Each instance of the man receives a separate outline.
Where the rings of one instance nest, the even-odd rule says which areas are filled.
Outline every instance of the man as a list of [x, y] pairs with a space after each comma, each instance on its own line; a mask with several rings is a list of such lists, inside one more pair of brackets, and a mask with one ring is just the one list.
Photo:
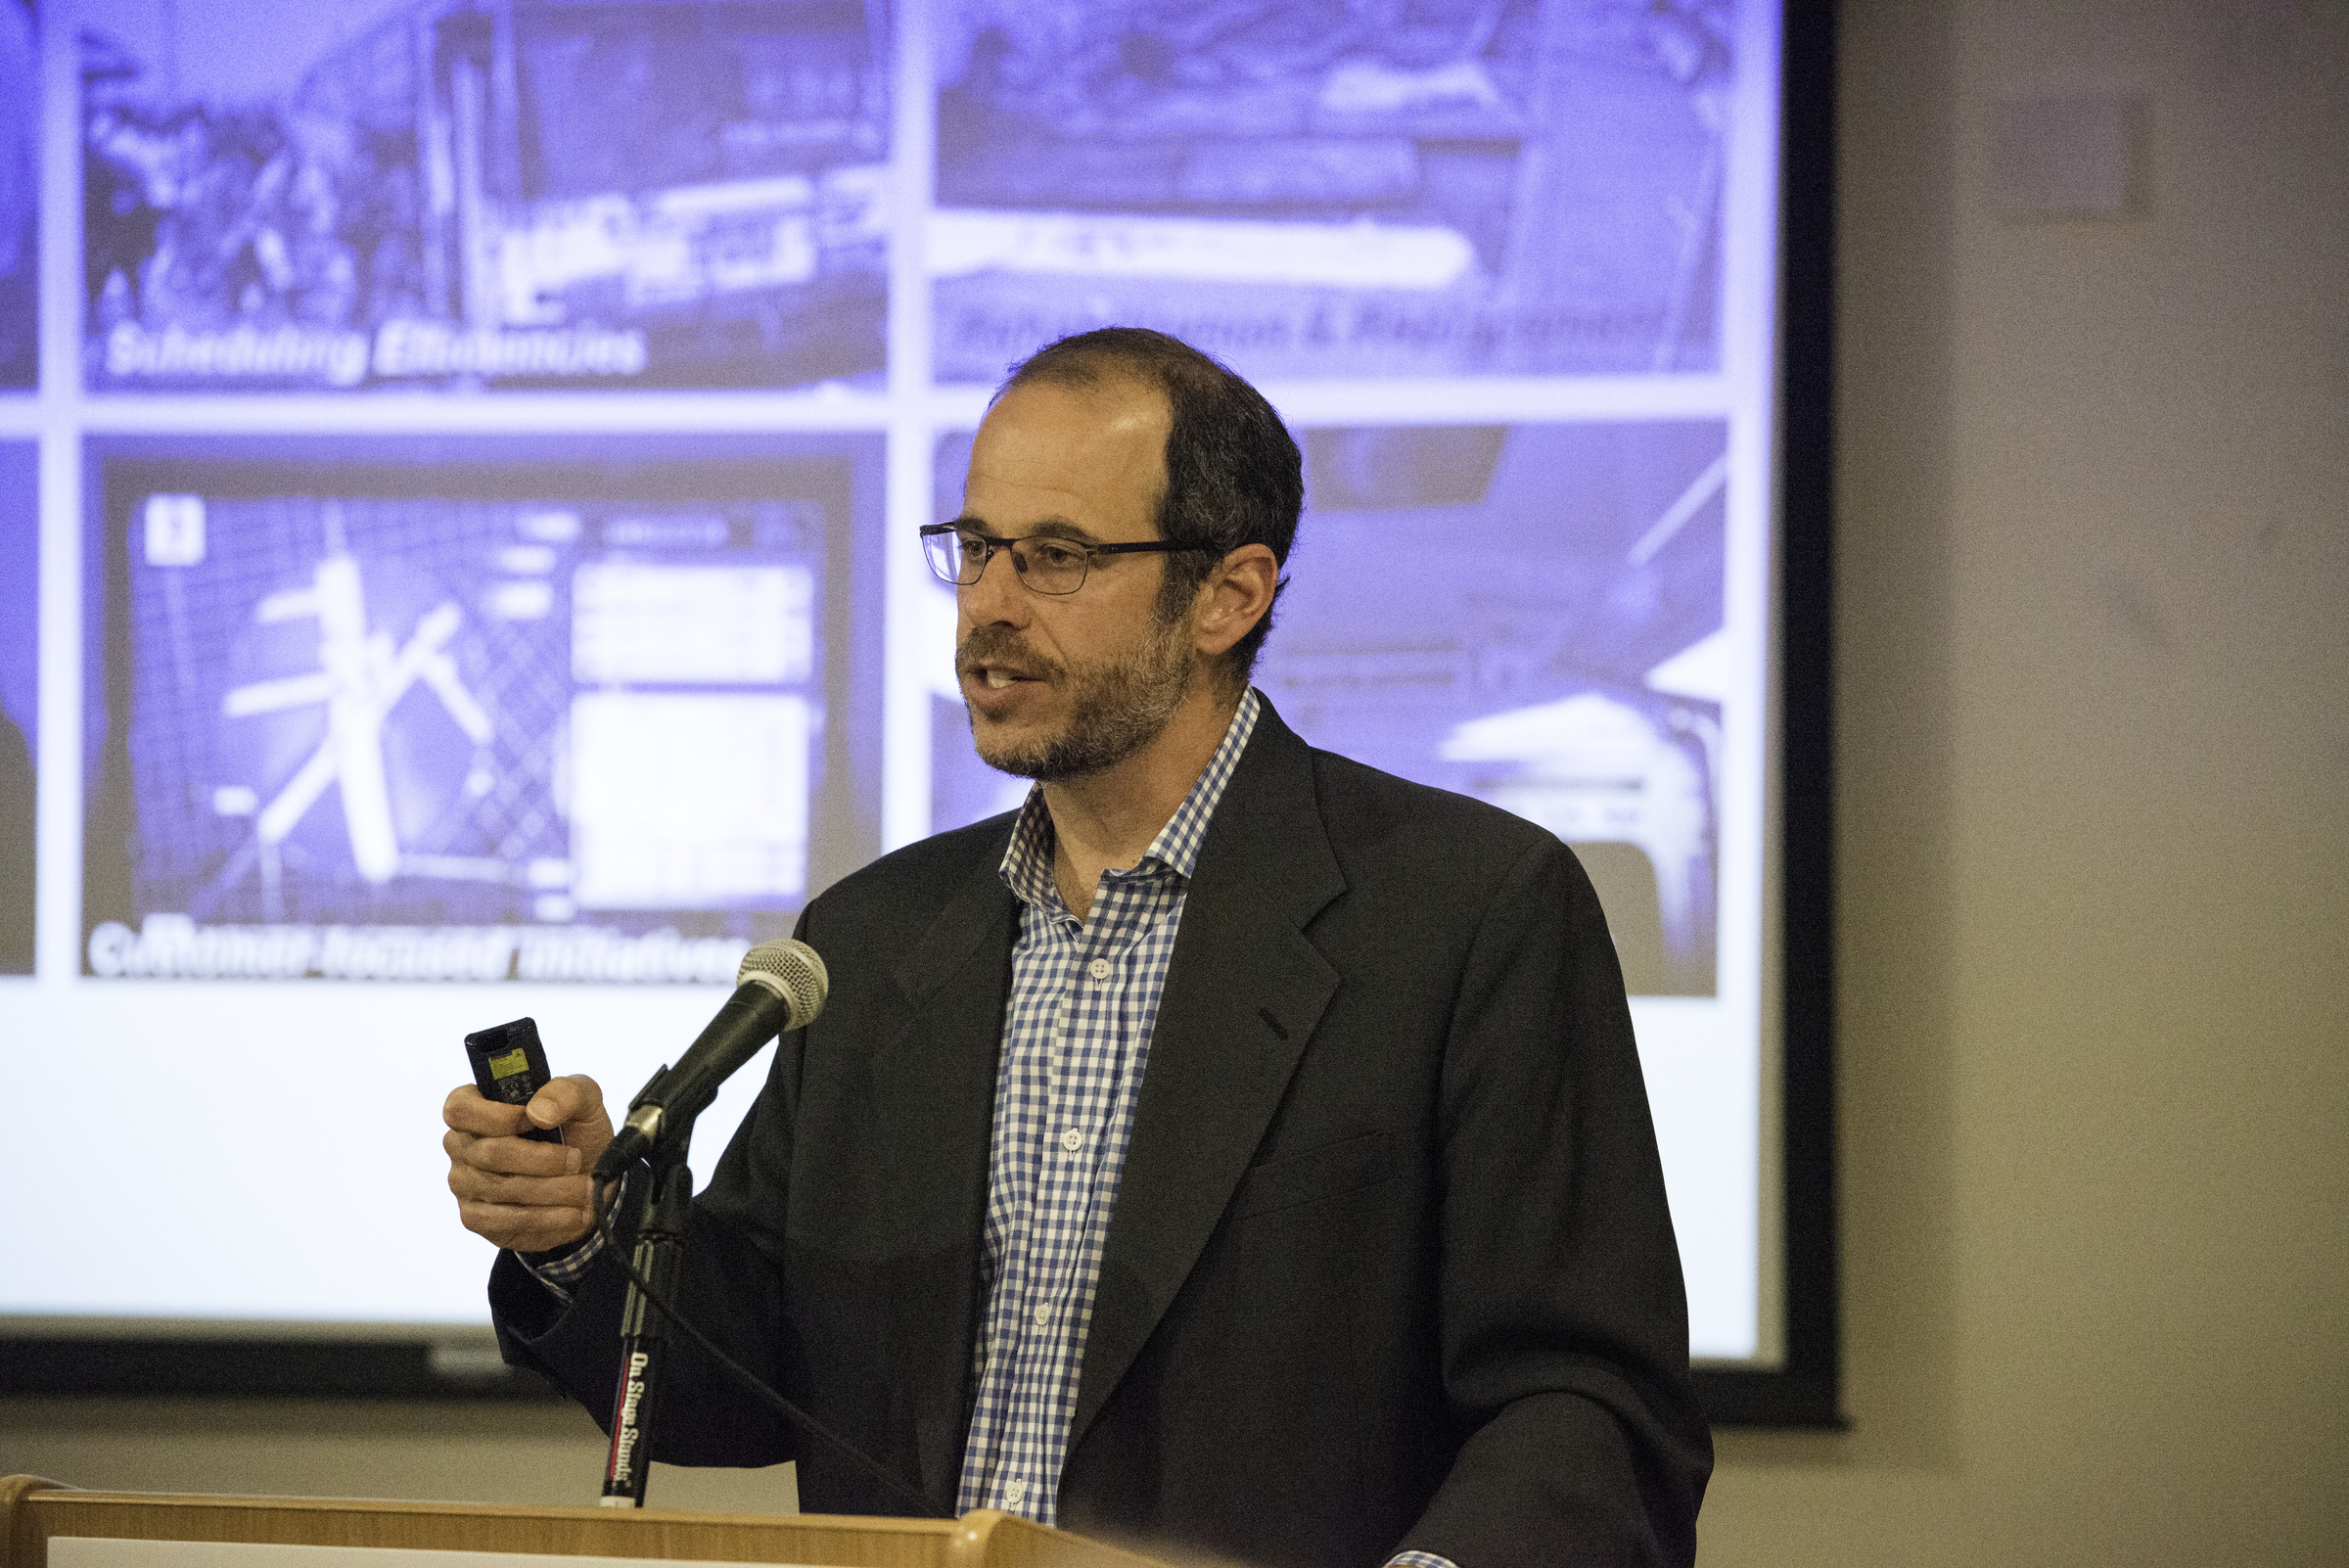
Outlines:
[[[1057, 343], [1016, 370], [976, 438], [960, 519], [925, 534], [935, 568], [958, 585], [958, 670], [981, 756], [1038, 782], [1024, 810], [890, 854], [810, 902], [801, 928], [834, 975], [824, 1016], [783, 1041], [766, 1087], [697, 1206], [680, 1306], [749, 1366], [947, 1508], [1001, 1507], [1082, 1531], [1266, 1564], [1687, 1562], [1711, 1447], [1688, 1387], [1682, 1287], [1619, 973], [1589, 883], [1557, 840], [1513, 816], [1310, 750], [1247, 685], [1303, 499], [1298, 450], [1255, 390], [1172, 338], [1112, 328]], [[594, 1243], [556, 1258], [587, 1229], [585, 1177], [611, 1128], [592, 1083], [556, 1081], [528, 1109], [570, 1147], [517, 1139], [523, 1114], [458, 1089], [446, 1105], [452, 1184], [466, 1224], [503, 1247], [490, 1291], [507, 1354], [608, 1408], [622, 1279]], [[803, 1502], [821, 1511], [896, 1511], [891, 1496], [824, 1447], [802, 1440], [716, 1371], [673, 1352], [654, 1441], [672, 1462], [799, 1462]], [[1411, 614], [1408, 561], [1395, 563], [1395, 615]]]

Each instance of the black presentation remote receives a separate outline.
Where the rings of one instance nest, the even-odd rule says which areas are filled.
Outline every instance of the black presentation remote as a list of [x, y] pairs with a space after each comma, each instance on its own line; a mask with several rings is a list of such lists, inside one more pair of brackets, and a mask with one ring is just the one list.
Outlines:
[[[515, 1105], [525, 1105], [552, 1077], [533, 1018], [527, 1017], [468, 1035], [464, 1039], [478, 1088], [486, 1100]], [[561, 1143], [561, 1130], [529, 1126], [520, 1135], [537, 1141]]]

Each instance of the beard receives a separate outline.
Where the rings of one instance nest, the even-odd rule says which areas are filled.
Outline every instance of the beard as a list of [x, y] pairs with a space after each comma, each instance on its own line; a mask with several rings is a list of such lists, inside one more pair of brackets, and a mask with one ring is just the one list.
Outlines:
[[[1020, 662], [1047, 683], [1070, 695], [1071, 713], [1059, 732], [1025, 743], [991, 744], [980, 737], [976, 714], [970, 715], [974, 740], [983, 761], [1003, 773], [1052, 783], [1101, 771], [1132, 757], [1163, 733], [1181, 706], [1189, 685], [1193, 663], [1183, 621], [1166, 621], [1153, 614], [1149, 630], [1128, 657], [1119, 662], [1046, 663], [1029, 650]], [[1017, 637], [1006, 628], [990, 626], [974, 630], [957, 650], [957, 673], [1020, 646]]]

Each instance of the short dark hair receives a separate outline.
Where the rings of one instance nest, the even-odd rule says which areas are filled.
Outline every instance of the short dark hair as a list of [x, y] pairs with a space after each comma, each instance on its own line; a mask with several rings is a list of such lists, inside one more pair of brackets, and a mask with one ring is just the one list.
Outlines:
[[[1180, 616], [1222, 558], [1245, 544], [1263, 543], [1284, 566], [1297, 530], [1304, 493], [1301, 452], [1273, 408], [1254, 387], [1218, 360], [1167, 334], [1144, 328], [1107, 327], [1060, 339], [1013, 366], [994, 400], [1025, 385], [1039, 384], [1089, 390], [1120, 376], [1152, 388], [1167, 397], [1172, 417], [1164, 457], [1167, 477], [1155, 519], [1162, 538], [1202, 548], [1169, 555], [1158, 609], [1165, 621]], [[1224, 656], [1232, 688], [1244, 690], [1274, 616], [1270, 605], [1262, 619]], [[1288, 583], [1284, 576], [1275, 583], [1274, 604]]]

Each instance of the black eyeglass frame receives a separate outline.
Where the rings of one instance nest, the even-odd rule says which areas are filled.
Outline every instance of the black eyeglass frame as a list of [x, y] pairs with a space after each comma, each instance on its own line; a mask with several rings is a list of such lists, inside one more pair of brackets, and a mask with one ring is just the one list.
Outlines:
[[[996, 553], [1008, 553], [1021, 585], [1029, 591], [1049, 596], [1065, 596], [1079, 591], [1089, 577], [1093, 556], [1144, 553], [1167, 553], [1215, 550], [1215, 546], [1160, 540], [1126, 543], [1099, 544], [1051, 534], [1031, 534], [1012, 539], [984, 534], [950, 522], [922, 525], [917, 531], [925, 542], [924, 556], [935, 576], [952, 586], [975, 586]], [[1040, 538], [1081, 553], [1085, 557], [1086, 570], [1073, 586], [1057, 590], [1038, 587], [1030, 578], [1028, 562], [1013, 546]], [[926, 543], [930, 538], [960, 534], [981, 541], [985, 548], [980, 557], [978, 570], [967, 579], [944, 576]]]

